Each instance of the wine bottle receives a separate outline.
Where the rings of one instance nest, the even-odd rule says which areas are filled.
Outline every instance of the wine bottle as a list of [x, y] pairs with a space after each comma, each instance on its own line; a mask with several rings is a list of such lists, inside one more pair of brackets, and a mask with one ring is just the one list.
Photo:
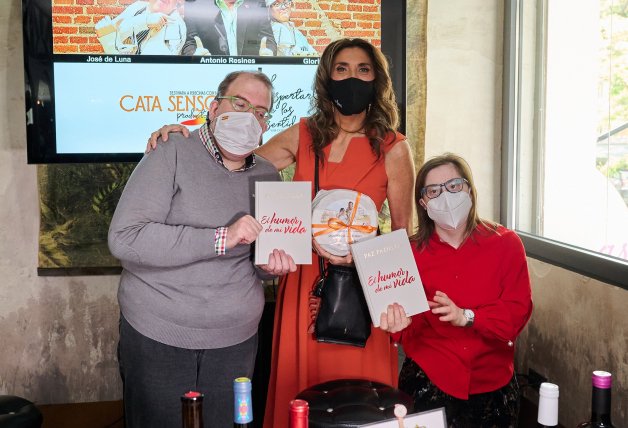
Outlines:
[[538, 417], [537, 417], [538, 427], [556, 427], [558, 424], [558, 405], [559, 389], [557, 385], [545, 382], [540, 384], [539, 395]]
[[234, 389], [234, 428], [253, 428], [253, 416], [252, 407], [251, 390], [252, 388], [250, 379], [245, 377], [240, 377], [235, 379], [233, 383]]
[[612, 378], [610, 372], [600, 371], [594, 371], [592, 375], [592, 394], [591, 417], [589, 421], [579, 424], [577, 428], [615, 428], [611, 421], [611, 382]]
[[203, 416], [202, 411], [204, 395], [198, 392], [190, 391], [181, 396], [182, 408], [182, 428], [203, 428]]
[[308, 420], [309, 414], [309, 406], [308, 402], [300, 399], [295, 399], [290, 402], [289, 413], [289, 428], [308, 428], [309, 424]]

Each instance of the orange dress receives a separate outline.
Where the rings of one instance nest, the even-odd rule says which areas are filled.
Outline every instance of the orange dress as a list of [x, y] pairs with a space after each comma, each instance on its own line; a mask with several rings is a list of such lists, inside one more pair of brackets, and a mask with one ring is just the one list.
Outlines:
[[[396, 386], [398, 377], [397, 364], [397, 351], [387, 333], [372, 326], [372, 332], [364, 348], [343, 345], [320, 343], [307, 331], [310, 324], [309, 295], [315, 281], [319, 275], [318, 256], [313, 252], [312, 265], [299, 265], [296, 272], [287, 274], [280, 282], [275, 311], [270, 380], [266, 405], [264, 423], [265, 428], [288, 428], [289, 402], [301, 391], [315, 384], [341, 378], [356, 378], [372, 380]], [[385, 199], [388, 181], [384, 163], [384, 156], [396, 143], [406, 138], [399, 133], [394, 140], [382, 145], [382, 155], [378, 161], [365, 137], [352, 138], [341, 163], [327, 162], [331, 146], [324, 147], [325, 162], [319, 170], [319, 188], [327, 190], [342, 188], [355, 190], [370, 195], [379, 211]], [[314, 194], [314, 154], [311, 148], [311, 137], [307, 129], [304, 118], [300, 121], [299, 143], [296, 159], [295, 181], [311, 181]]]

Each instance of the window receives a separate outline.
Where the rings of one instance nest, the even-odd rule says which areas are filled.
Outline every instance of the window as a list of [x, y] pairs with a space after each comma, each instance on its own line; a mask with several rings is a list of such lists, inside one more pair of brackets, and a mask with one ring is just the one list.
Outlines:
[[502, 203], [502, 222], [518, 231], [524, 242], [528, 255], [628, 289], [628, 0], [595, 0], [583, 2], [568, 0], [506, 1], [504, 77], [504, 126], [503, 187], [509, 193]]

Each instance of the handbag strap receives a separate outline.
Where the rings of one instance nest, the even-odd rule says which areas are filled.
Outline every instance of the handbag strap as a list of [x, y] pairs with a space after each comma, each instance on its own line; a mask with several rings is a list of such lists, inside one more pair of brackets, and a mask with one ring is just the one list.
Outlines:
[[[319, 191], [319, 158], [318, 153], [315, 149], [315, 165], [314, 178], [315, 196]], [[321, 279], [324, 277], [325, 271], [325, 265], [322, 257], [319, 254], [318, 258], [319, 264], [319, 271]], [[322, 291], [322, 286], [320, 291], [318, 292]]]
[[319, 158], [318, 153], [315, 152], [315, 163], [314, 180], [315, 190], [315, 194], [317, 194], [319, 190]]

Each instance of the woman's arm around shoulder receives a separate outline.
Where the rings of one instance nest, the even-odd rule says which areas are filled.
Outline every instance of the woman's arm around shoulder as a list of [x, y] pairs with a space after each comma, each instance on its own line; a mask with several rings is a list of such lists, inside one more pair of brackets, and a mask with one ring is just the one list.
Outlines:
[[406, 139], [395, 144], [385, 155], [385, 165], [388, 178], [387, 195], [391, 218], [391, 222], [392, 230], [403, 228], [410, 234], [414, 233], [413, 226], [414, 200], [414, 190], [415, 170], [410, 146]]
[[296, 161], [296, 156], [299, 144], [299, 124], [297, 123], [274, 136], [267, 142], [261, 146], [256, 150], [256, 154], [264, 158], [273, 164], [276, 169], [280, 171], [284, 169]]
[[146, 146], [145, 153], [148, 153], [156, 148], [160, 138], [163, 143], [167, 142], [169, 137], [169, 133], [180, 133], [187, 138], [190, 134], [189, 130], [186, 126], [178, 124], [171, 124], [169, 125], [164, 125], [159, 129], [151, 133]]

